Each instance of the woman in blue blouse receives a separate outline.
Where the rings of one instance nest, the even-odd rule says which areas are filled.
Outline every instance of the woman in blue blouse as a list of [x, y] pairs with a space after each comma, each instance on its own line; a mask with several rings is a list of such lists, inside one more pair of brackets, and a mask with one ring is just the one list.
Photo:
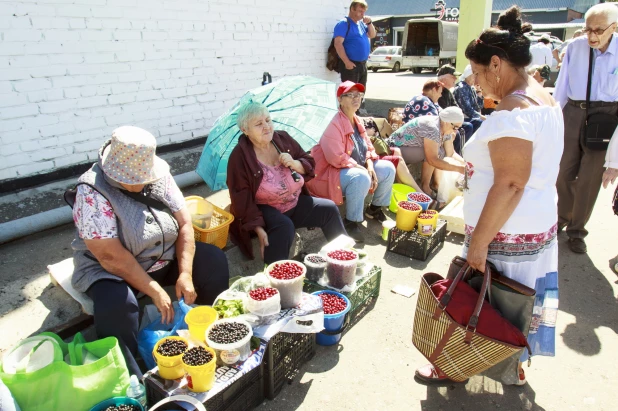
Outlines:
[[436, 116], [439, 114], [440, 108], [438, 104], [438, 99], [441, 97], [443, 88], [441, 83], [435, 79], [426, 81], [423, 87], [422, 95], [419, 95], [412, 98], [405, 107], [403, 117], [403, 122], [406, 123], [415, 118], [428, 115], [432, 115]]
[[470, 65], [468, 65], [461, 76], [462, 80], [457, 84], [453, 93], [455, 99], [458, 105], [462, 110], [464, 114], [465, 122], [470, 122], [473, 126], [473, 132], [476, 132], [486, 117], [481, 114], [482, 104], [479, 104], [479, 98], [476, 90], [474, 87], [474, 76]]

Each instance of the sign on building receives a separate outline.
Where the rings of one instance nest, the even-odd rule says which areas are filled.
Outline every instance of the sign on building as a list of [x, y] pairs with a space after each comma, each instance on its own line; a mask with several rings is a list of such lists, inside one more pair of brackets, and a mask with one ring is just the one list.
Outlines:
[[438, 0], [435, 4], [435, 8], [430, 10], [436, 12], [436, 18], [440, 20], [447, 21], [454, 21], [454, 22], [458, 21], [459, 15], [459, 8], [447, 8], [445, 0]]

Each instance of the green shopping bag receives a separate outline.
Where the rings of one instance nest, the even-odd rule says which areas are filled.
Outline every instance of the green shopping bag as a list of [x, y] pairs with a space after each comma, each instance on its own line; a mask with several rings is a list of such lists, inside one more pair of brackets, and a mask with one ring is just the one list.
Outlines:
[[58, 360], [36, 371], [28, 373], [18, 371], [14, 374], [6, 374], [0, 362], [0, 378], [8, 388], [23, 411], [41, 411], [62, 410], [87, 411], [99, 402], [113, 397], [124, 396], [129, 383], [129, 375], [124, 358], [116, 338], [110, 337], [89, 343], [85, 341], [81, 333], [77, 333], [72, 342], [66, 344], [54, 333], [42, 333], [55, 339], [62, 349], [63, 356], [68, 358], [71, 364]]

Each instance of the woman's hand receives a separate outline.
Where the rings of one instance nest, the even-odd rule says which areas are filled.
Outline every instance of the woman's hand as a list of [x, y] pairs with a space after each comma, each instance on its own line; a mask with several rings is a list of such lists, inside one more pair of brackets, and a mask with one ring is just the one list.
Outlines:
[[373, 161], [369, 159], [366, 163], [367, 167], [366, 168], [368, 172], [369, 176], [371, 180], [371, 184], [369, 192], [373, 193], [378, 186], [378, 180], [377, 175], [374, 168]]
[[478, 245], [472, 240], [466, 256], [467, 261], [472, 268], [481, 272], [485, 271], [488, 252], [488, 247]]
[[603, 174], [602, 181], [603, 183], [603, 187], [606, 188], [610, 184], [608, 183], [614, 184], [618, 176], [618, 169], [612, 168], [607, 168]]
[[268, 236], [266, 232], [263, 227], [257, 227], [256, 226], [255, 231], [258, 237], [260, 244], [261, 257], [264, 259], [264, 251], [265, 247], [269, 246], [268, 237]]
[[162, 318], [161, 320], [162, 324], [169, 324], [173, 321], [174, 317], [174, 311], [171, 299], [167, 293], [162, 287], [158, 287], [158, 292], [151, 296], [156, 307], [161, 314]]
[[288, 167], [297, 172], [301, 174], [305, 174], [306, 172], [303, 165], [300, 161], [296, 160], [294, 160], [292, 156], [288, 153], [281, 153], [279, 157], [279, 161], [283, 166]]
[[195, 302], [197, 296], [192, 279], [191, 274], [187, 273], [180, 273], [180, 274], [176, 283], [176, 295], [177, 299], [184, 298], [185, 304], [190, 305]]

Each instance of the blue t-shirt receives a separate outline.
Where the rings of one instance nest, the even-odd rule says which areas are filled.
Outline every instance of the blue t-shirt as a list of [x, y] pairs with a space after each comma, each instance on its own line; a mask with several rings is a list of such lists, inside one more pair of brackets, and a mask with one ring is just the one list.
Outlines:
[[[355, 24], [348, 16], [337, 23], [334, 29], [334, 33], [333, 38], [340, 37], [344, 37], [344, 43], [343, 43], [346, 54], [351, 61], [366, 61], [370, 53], [370, 41], [368, 35], [368, 27], [362, 20]], [[348, 29], [348, 21], [349, 23], [349, 32]]]

